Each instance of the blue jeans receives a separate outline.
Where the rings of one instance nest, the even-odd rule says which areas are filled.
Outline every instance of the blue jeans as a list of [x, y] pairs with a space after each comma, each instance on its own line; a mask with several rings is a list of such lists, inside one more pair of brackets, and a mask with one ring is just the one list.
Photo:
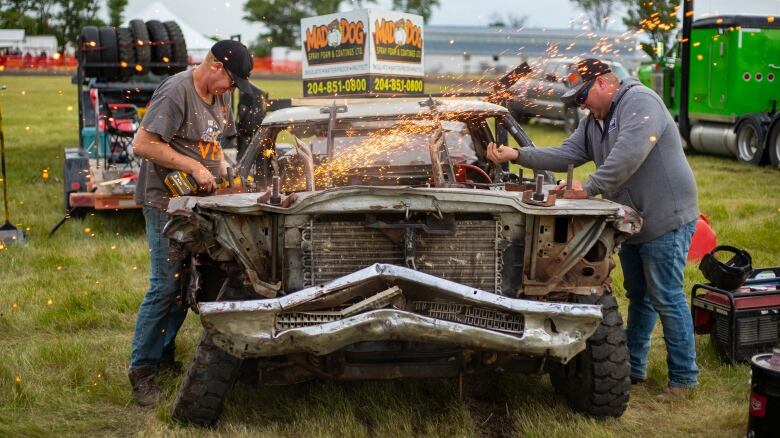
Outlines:
[[624, 276], [624, 284], [629, 301], [628, 310], [628, 320], [626, 332], [630, 357], [631, 376], [641, 379], [646, 378], [647, 358], [651, 342], [651, 336], [656, 323], [656, 316], [660, 315], [667, 352], [667, 363], [670, 386], [687, 388], [696, 386], [698, 372], [692, 321], [683, 286], [684, 269], [688, 251], [695, 228], [696, 220], [649, 241], [639, 244], [623, 244], [619, 254]]
[[165, 211], [149, 206], [144, 206], [143, 210], [146, 226], [147, 239], [150, 252], [150, 278], [148, 290], [138, 312], [132, 344], [130, 370], [143, 366], [158, 366], [163, 355], [173, 356], [175, 348], [175, 337], [186, 316], [186, 309], [182, 306], [180, 297], [181, 291], [181, 274], [184, 258], [176, 260], [170, 256], [169, 240], [161, 233], [170, 216]]

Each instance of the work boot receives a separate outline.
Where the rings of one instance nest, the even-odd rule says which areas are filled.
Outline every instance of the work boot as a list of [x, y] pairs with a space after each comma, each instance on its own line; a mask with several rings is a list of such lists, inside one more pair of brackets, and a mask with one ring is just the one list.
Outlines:
[[161, 389], [155, 380], [157, 372], [154, 366], [148, 365], [131, 369], [128, 375], [132, 388], [133, 397], [140, 406], [149, 406], [154, 404], [158, 401], [162, 394]]
[[165, 373], [170, 375], [174, 377], [179, 376], [182, 372], [183, 366], [182, 362], [175, 360], [175, 356], [174, 352], [164, 352], [159, 365], [159, 369], [161, 373]]
[[632, 385], [643, 384], [646, 382], [646, 378], [642, 378], [633, 376], [630, 376], [630, 380]]
[[694, 388], [686, 388], [680, 387], [668, 386], [664, 391], [655, 397], [655, 400], [660, 403], [667, 403], [671, 402], [688, 397], [692, 393]]

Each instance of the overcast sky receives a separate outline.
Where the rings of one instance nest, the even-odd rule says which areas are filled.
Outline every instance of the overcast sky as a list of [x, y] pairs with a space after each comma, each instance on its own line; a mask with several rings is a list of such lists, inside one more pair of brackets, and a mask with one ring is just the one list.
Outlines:
[[[528, 16], [526, 27], [532, 27], [553, 29], [559, 28], [582, 27], [585, 18], [570, 0], [441, 0], [438, 8], [434, 9], [429, 24], [440, 25], [470, 25], [483, 26], [487, 24], [493, 14], [524, 16]], [[244, 22], [243, 0], [159, 0], [183, 21], [205, 34], [227, 37], [233, 34], [241, 34], [243, 41], [253, 41], [262, 30], [261, 24]], [[695, 0], [695, 18], [720, 14], [780, 15], [780, 0]], [[158, 0], [129, 0], [125, 13], [125, 19], [133, 18], [133, 14]], [[619, 31], [624, 29], [621, 10], [612, 20], [608, 29]], [[377, 7], [390, 8], [392, 0], [377, 0]], [[352, 9], [349, 0], [344, 2], [346, 10]]]

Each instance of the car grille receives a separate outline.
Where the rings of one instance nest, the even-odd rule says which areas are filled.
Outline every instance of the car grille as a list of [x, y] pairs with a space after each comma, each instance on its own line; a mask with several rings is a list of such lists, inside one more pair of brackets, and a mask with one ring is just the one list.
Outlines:
[[[415, 268], [419, 271], [486, 291], [500, 292], [503, 251], [497, 243], [501, 237], [501, 223], [495, 220], [456, 220], [454, 234], [437, 235], [418, 232], [416, 236]], [[402, 245], [391, 241], [378, 229], [366, 227], [364, 222], [332, 221], [310, 221], [302, 236], [304, 243], [304, 286], [310, 286], [325, 283], [376, 263], [384, 263], [406, 266]]]

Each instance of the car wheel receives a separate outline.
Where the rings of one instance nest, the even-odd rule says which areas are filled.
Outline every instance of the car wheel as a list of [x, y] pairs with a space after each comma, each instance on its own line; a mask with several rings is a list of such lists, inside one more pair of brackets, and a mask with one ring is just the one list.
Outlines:
[[752, 164], [759, 165], [765, 161], [765, 145], [766, 131], [760, 120], [752, 117], [748, 117], [739, 124], [736, 131], [737, 156], [740, 161]]
[[579, 122], [579, 114], [576, 107], [570, 107], [566, 109], [564, 115], [564, 127], [566, 134], [571, 135], [575, 131], [578, 126]]
[[228, 392], [235, 382], [242, 361], [214, 345], [208, 332], [204, 332], [197, 348], [193, 359], [183, 380], [172, 408], [172, 418], [181, 423], [202, 426], [210, 426], [216, 423], [222, 410], [223, 404]]
[[780, 170], [780, 121], [776, 121], [773, 126], [769, 134], [769, 137], [766, 146], [768, 150], [769, 159], [772, 167], [776, 169]]
[[619, 417], [625, 412], [628, 403], [630, 387], [630, 368], [626, 337], [622, 327], [623, 323], [615, 298], [610, 294], [605, 294], [600, 297], [579, 297], [577, 302], [602, 305], [603, 320], [594, 334], [588, 339], [586, 349], [565, 365], [557, 364], [551, 369], [550, 376], [553, 385], [557, 392], [563, 394], [572, 408], [576, 411], [594, 417]]

